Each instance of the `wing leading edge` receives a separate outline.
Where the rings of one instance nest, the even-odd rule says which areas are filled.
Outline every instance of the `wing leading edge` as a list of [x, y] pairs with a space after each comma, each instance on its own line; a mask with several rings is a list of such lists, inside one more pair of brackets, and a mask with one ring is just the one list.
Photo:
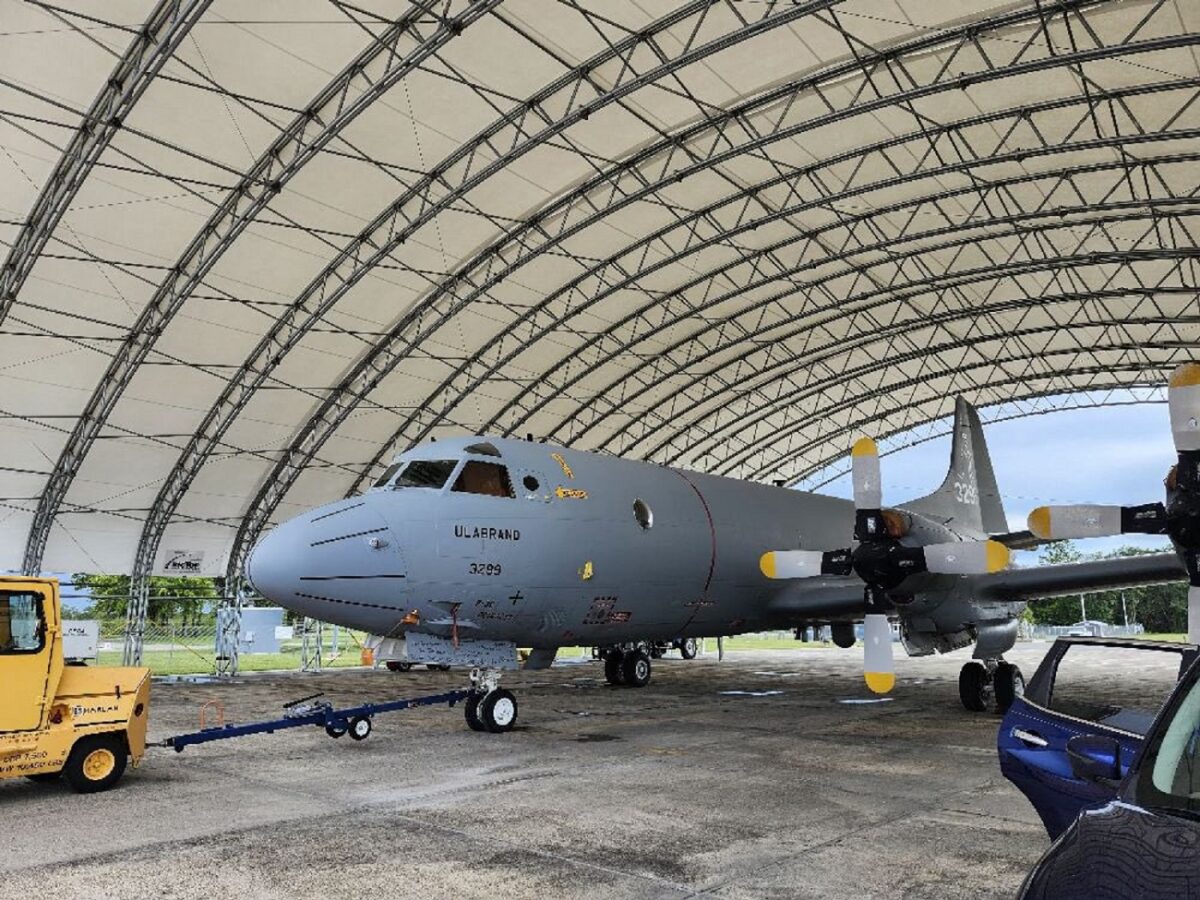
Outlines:
[[1054, 597], [1092, 591], [1182, 581], [1188, 578], [1184, 565], [1172, 551], [1158, 554], [1117, 558], [1085, 562], [1007, 570], [973, 579], [975, 599], [1012, 601]]

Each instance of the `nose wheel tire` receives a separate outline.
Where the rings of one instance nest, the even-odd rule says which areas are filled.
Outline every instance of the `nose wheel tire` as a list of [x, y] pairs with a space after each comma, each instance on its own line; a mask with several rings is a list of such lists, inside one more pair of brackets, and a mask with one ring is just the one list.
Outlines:
[[993, 692], [991, 678], [986, 666], [982, 662], [972, 661], [963, 665], [959, 678], [959, 688], [960, 700], [966, 709], [975, 712], [982, 712], [987, 710]]
[[619, 651], [612, 651], [605, 657], [604, 664], [606, 681], [610, 684], [616, 686], [622, 686], [625, 682], [623, 665], [625, 654]]
[[354, 717], [349, 723], [348, 733], [351, 738], [356, 741], [361, 741], [366, 739], [370, 734], [372, 730], [372, 723], [370, 719], [366, 717]]
[[1024, 695], [1025, 685], [1023, 675], [1017, 666], [1006, 662], [1000, 662], [997, 666], [993, 680], [996, 711], [1001, 714], [1006, 713], [1015, 699]]
[[688, 660], [694, 659], [697, 654], [697, 641], [693, 638], [689, 638], [680, 642], [679, 647], [680, 654], [683, 659]]
[[479, 706], [483, 696], [478, 693], [472, 692], [465, 701], [464, 706], [464, 714], [466, 722], [469, 728], [474, 731], [479, 732], [487, 731], [488, 729], [479, 717]]
[[649, 655], [640, 649], [631, 653], [626, 654], [622, 663], [622, 670], [625, 685], [632, 687], [642, 687], [649, 683], [651, 676], [651, 663]]
[[69, 754], [63, 773], [75, 791], [81, 793], [92, 793], [106, 790], [114, 785], [121, 777], [127, 765], [127, 754], [122, 736], [111, 734], [88, 735], [77, 741]]
[[510, 731], [516, 723], [518, 712], [518, 705], [515, 697], [510, 691], [499, 689], [491, 692], [482, 698], [478, 706], [478, 717], [488, 732], [495, 733], [501, 733]]

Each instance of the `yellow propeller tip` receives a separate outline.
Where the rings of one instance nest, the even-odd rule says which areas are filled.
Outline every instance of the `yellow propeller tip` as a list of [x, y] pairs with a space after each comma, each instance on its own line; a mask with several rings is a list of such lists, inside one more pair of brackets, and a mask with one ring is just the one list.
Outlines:
[[1011, 558], [1009, 548], [997, 541], [989, 540], [986, 547], [986, 560], [987, 572], [992, 573], [997, 572], [1002, 570], [1008, 566]]
[[1030, 531], [1037, 537], [1044, 540], [1049, 540], [1051, 534], [1050, 511], [1049, 507], [1043, 506], [1035, 509], [1030, 513], [1027, 519], [1027, 525]]
[[852, 456], [856, 457], [861, 456], [877, 456], [878, 452], [876, 442], [868, 437], [864, 437], [857, 440], [852, 447]]
[[776, 568], [774, 551], [764, 553], [760, 558], [759, 563], [760, 570], [767, 578], [774, 579], [776, 576]]
[[894, 688], [895, 682], [895, 673], [866, 672], [864, 674], [865, 681], [868, 687], [873, 693], [880, 694], [885, 694], [890, 692]]
[[1189, 362], [1180, 365], [1173, 371], [1169, 379], [1169, 388], [1176, 388], [1188, 386], [1192, 386], [1200, 384], [1200, 364], [1193, 362]]

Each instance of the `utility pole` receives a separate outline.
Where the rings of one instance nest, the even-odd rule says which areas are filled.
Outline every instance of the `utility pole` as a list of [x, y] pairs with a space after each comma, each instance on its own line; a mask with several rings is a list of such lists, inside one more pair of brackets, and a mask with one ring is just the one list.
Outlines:
[[1124, 623], [1126, 629], [1128, 629], [1129, 623], [1126, 601], [1126, 594], [1122, 590], [1121, 595]]
[[1081, 612], [1081, 622], [1085, 623], [1087, 622], [1087, 618], [1085, 600], [1085, 596], [1081, 592], [1080, 596]]

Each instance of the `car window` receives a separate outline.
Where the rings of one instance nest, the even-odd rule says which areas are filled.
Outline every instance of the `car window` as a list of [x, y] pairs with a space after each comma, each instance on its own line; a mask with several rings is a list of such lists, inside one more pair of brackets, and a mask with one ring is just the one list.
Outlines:
[[34, 593], [0, 593], [0, 655], [37, 652], [42, 649], [43, 627], [41, 597]]
[[1200, 682], [1193, 682], [1192, 687], [1179, 705], [1163, 732], [1162, 742], [1150, 769], [1153, 785], [1161, 793], [1194, 800], [1200, 800]]
[[506, 466], [498, 464], [473, 460], [468, 460], [456, 480], [452, 490], [458, 492], [501, 497], [515, 497]]
[[395, 483], [395, 488], [429, 488], [440, 489], [446, 484], [457, 465], [457, 460], [415, 460], [408, 463]]
[[1080, 644], [1072, 644], [1067, 649], [1058, 666], [1050, 693], [1048, 706], [1055, 712], [1140, 735], [1148, 731], [1155, 717], [1174, 689], [1179, 675], [1181, 655], [1172, 651]]

